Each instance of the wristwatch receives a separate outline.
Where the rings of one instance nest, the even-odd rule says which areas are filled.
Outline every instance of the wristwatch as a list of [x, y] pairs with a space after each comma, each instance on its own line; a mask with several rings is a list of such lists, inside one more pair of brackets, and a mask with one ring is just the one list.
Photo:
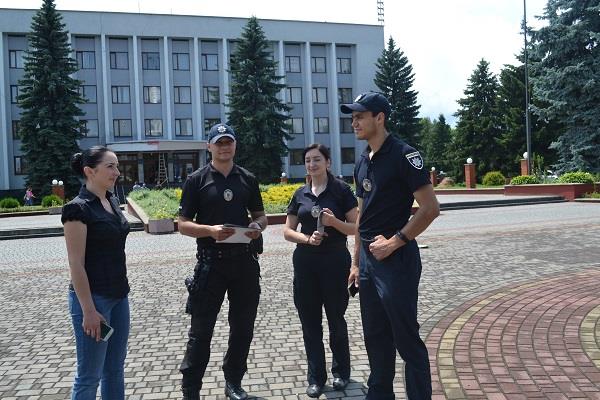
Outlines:
[[400, 239], [406, 244], [410, 242], [410, 238], [409, 240], [406, 235], [399, 230], [398, 230], [395, 235], [396, 236]]

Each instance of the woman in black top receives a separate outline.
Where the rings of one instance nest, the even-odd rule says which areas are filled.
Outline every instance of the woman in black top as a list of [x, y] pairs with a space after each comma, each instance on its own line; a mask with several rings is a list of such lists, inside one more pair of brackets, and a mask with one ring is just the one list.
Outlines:
[[[73, 156], [72, 167], [85, 181], [78, 196], [63, 207], [62, 219], [67, 249], [71, 280], [69, 295], [69, 305], [76, 340], [77, 370], [73, 386], [72, 399], [95, 399], [98, 385], [101, 381], [101, 394], [103, 399], [124, 399], [124, 362], [126, 355], [129, 330], [129, 306], [128, 299], [129, 287], [126, 273], [125, 242], [130, 227], [120, 209], [118, 201], [111, 191], [120, 174], [116, 155], [105, 147], [95, 146]], [[101, 325], [102, 321], [112, 327], [114, 331], [106, 341], [101, 339]]]
[[[304, 150], [305, 167], [309, 176], [309, 182], [296, 191], [288, 207], [286, 225], [284, 232], [285, 239], [298, 244], [293, 255], [294, 277], [294, 301], [301, 321], [306, 352], [308, 360], [308, 387], [306, 392], [309, 397], [319, 397], [327, 379], [322, 326], [322, 308], [325, 307], [330, 333], [330, 346], [332, 353], [332, 361], [333, 387], [337, 390], [343, 390], [347, 385], [350, 375], [350, 360], [347, 327], [344, 316], [348, 303], [347, 281], [351, 260], [350, 254], [346, 246], [346, 235], [354, 234], [357, 215], [357, 201], [350, 188], [346, 183], [334, 177], [328, 170], [331, 162], [329, 150], [321, 144], [313, 144]], [[298, 233], [297, 229], [299, 223], [302, 227]]]

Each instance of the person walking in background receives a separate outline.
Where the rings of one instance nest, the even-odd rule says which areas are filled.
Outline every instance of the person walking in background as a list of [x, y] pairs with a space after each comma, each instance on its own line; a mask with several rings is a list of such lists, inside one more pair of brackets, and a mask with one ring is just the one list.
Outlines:
[[24, 197], [24, 205], [27, 206], [32, 206], [33, 204], [33, 199], [36, 198], [36, 197], [33, 192], [31, 187], [27, 187]]
[[[72, 393], [72, 400], [94, 400], [100, 382], [102, 399], [119, 400], [124, 399], [124, 363], [126, 356], [130, 322], [130, 314], [128, 298], [129, 288], [126, 269], [125, 242], [130, 229], [128, 221], [120, 210], [118, 199], [111, 192], [119, 175], [118, 162], [115, 153], [102, 146], [95, 146], [73, 156], [72, 169], [86, 181], [77, 196], [63, 207], [62, 215], [71, 281], [69, 286], [68, 299], [76, 343], [77, 367]], [[113, 328], [113, 333], [106, 341], [102, 339], [102, 327], [104, 323]]]
[[[368, 382], [367, 400], [381, 400], [394, 399], [393, 384], [397, 350], [405, 363], [406, 394], [409, 400], [430, 399], [432, 394], [430, 366], [426, 347], [419, 335], [419, 326], [417, 319], [418, 288], [422, 269], [419, 251], [415, 238], [426, 229], [439, 214], [439, 206], [420, 153], [385, 129], [385, 122], [392, 110], [388, 101], [381, 93], [370, 92], [359, 95], [352, 104], [341, 105], [341, 113], [352, 114], [352, 125], [357, 139], [368, 141], [368, 145], [355, 166], [354, 176], [359, 205], [358, 227], [355, 239], [355, 253], [348, 283], [359, 284], [362, 322], [371, 373]], [[418, 211], [410, 218], [414, 199], [419, 205]]]
[[[307, 395], [314, 398], [319, 397], [327, 379], [325, 355], [323, 342], [322, 311], [324, 307], [329, 327], [332, 359], [333, 388], [342, 391], [348, 383], [350, 376], [350, 358], [347, 326], [344, 315], [348, 305], [347, 277], [350, 269], [351, 257], [347, 247], [347, 235], [354, 234], [357, 214], [357, 201], [349, 185], [332, 175], [328, 169], [331, 163], [329, 150], [322, 144], [313, 144], [304, 149], [303, 155], [309, 182], [295, 192], [288, 206], [284, 236], [286, 240], [297, 244], [293, 257], [294, 276], [293, 287], [294, 302], [300, 318], [308, 362], [308, 382]], [[299, 223], [302, 229], [297, 230]]]

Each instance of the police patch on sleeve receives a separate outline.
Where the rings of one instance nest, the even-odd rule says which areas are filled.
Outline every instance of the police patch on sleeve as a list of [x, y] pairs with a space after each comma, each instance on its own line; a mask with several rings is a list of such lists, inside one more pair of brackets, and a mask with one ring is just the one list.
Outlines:
[[424, 162], [422, 157], [418, 151], [407, 154], [405, 156], [412, 166], [417, 169], [420, 170], [423, 168]]

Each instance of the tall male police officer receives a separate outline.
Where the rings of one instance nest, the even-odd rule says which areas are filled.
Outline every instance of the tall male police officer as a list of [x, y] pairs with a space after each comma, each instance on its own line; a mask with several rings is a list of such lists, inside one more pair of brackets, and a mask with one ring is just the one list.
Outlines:
[[[184, 185], [180, 207], [179, 228], [180, 233], [197, 238], [197, 261], [193, 279], [185, 280], [189, 293], [186, 311], [191, 314], [191, 324], [186, 352], [180, 368], [182, 375], [182, 389], [185, 400], [198, 400], [203, 378], [210, 356], [210, 345], [216, 320], [227, 291], [229, 302], [229, 323], [230, 327], [229, 346], [222, 366], [225, 377], [225, 396], [235, 400], [247, 399], [247, 394], [241, 386], [242, 379], [247, 370], [247, 357], [252, 339], [260, 292], [260, 270], [257, 253], [262, 251], [251, 245], [259, 239], [260, 232], [266, 228], [267, 223], [257, 179], [249, 172], [233, 163], [236, 147], [235, 134], [231, 127], [224, 124], [217, 124], [210, 129], [208, 149], [212, 156], [212, 162], [189, 176]], [[223, 224], [231, 224], [257, 228], [254, 232], [246, 234], [254, 240], [251, 244], [229, 243], [219, 243], [232, 235], [236, 230]], [[250, 212], [252, 223], [248, 218]]]
[[[352, 125], [358, 139], [367, 140], [368, 145], [355, 167], [354, 174], [359, 205], [359, 212], [355, 245], [355, 254], [348, 281], [360, 286], [361, 316], [371, 372], [368, 382], [369, 389], [367, 399], [372, 400], [394, 399], [393, 383], [397, 350], [405, 363], [406, 392], [409, 399], [430, 399], [432, 391], [430, 369], [427, 350], [419, 335], [417, 316], [418, 287], [421, 273], [421, 264], [418, 246], [414, 238], [424, 231], [439, 214], [439, 206], [427, 173], [423, 168], [423, 159], [415, 149], [387, 132], [384, 124], [391, 110], [388, 100], [381, 94], [372, 92], [359, 95], [352, 104], [341, 105], [341, 113], [352, 114]], [[418, 202], [419, 208], [413, 218], [409, 220], [414, 199]]]

